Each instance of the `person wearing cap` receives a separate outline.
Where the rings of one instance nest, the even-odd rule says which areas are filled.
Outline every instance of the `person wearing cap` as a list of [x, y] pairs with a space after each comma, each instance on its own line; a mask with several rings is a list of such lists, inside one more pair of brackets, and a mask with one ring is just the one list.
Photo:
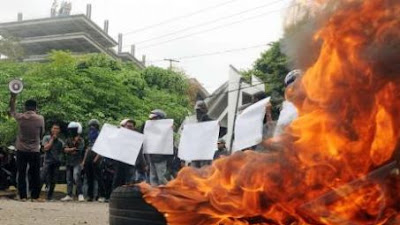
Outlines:
[[197, 122], [203, 122], [210, 121], [213, 120], [209, 117], [208, 112], [208, 108], [205, 102], [201, 100], [196, 102], [195, 109]]
[[[167, 183], [167, 172], [168, 174], [167, 165], [168, 161], [170, 157], [170, 156], [166, 155], [154, 154], [148, 154], [147, 156], [149, 164], [150, 164], [150, 184], [154, 186], [162, 185]], [[157, 120], [166, 119], [167, 116], [165, 112], [159, 109], [156, 109], [150, 112], [149, 119], [152, 120]]]
[[68, 133], [69, 137], [67, 138], [66, 143], [64, 150], [66, 154], [66, 168], [67, 190], [67, 195], [60, 201], [69, 201], [73, 200], [73, 187], [75, 182], [76, 188], [76, 192], [78, 196], [78, 200], [81, 202], [85, 200], [83, 195], [82, 186], [81, 172], [82, 170], [81, 166], [83, 161], [84, 147], [85, 145], [84, 140], [81, 136], [82, 132], [82, 127], [80, 123], [76, 122], [70, 122], [68, 126]]
[[229, 154], [229, 153], [226, 147], [226, 143], [224, 139], [220, 138], [218, 141], [217, 146], [218, 148], [215, 153], [213, 159], [214, 160], [218, 159], [224, 156], [228, 156]]
[[298, 78], [302, 75], [302, 71], [297, 69], [297, 70], [290, 71], [286, 76], [285, 79], [285, 98], [286, 100], [282, 103], [282, 107], [276, 126], [273, 136], [273, 137], [277, 137], [283, 133], [284, 133], [285, 128], [294, 120], [298, 117], [298, 114], [297, 109], [294, 104], [290, 101], [290, 96], [289, 92], [293, 90], [295, 82], [296, 82]]
[[40, 191], [41, 187], [40, 183], [40, 147], [41, 137], [43, 136], [45, 127], [43, 116], [37, 114], [37, 102], [34, 100], [27, 100], [25, 103], [25, 113], [16, 113], [16, 99], [17, 95], [11, 92], [10, 103], [10, 115], [14, 117], [18, 125], [18, 131], [16, 143], [17, 166], [18, 176], [18, 193], [21, 200], [24, 201], [27, 199], [27, 187], [26, 178], [27, 168], [29, 164], [29, 171], [30, 177], [29, 188], [31, 191], [31, 199], [34, 201], [39, 198]]

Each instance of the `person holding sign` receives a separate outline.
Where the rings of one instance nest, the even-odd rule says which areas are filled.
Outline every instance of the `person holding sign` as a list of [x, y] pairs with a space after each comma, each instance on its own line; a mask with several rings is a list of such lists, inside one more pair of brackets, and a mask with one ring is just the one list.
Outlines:
[[[167, 183], [167, 163], [170, 157], [170, 155], [163, 153], [165, 154], [147, 154], [147, 158], [150, 165], [150, 184], [154, 186], [162, 185]], [[150, 112], [149, 117], [150, 121], [162, 120], [166, 119], [166, 113], [160, 109], [156, 109]], [[170, 138], [165, 145], [170, 145], [171, 155], [173, 154], [173, 141], [172, 130], [173, 120], [170, 125], [167, 125], [167, 132], [170, 132]], [[150, 133], [150, 125], [151, 123], [154, 127], [158, 126], [150, 122], [146, 124], [144, 131], [145, 135], [145, 141], [146, 139], [146, 133]], [[154, 149], [148, 150], [152, 147], [149, 142], [154, 140], [149, 140], [144, 143], [146, 153], [150, 153], [148, 152]], [[164, 135], [159, 132], [158, 136]], [[161, 150], [163, 149], [158, 149]]]
[[290, 71], [286, 76], [285, 79], [285, 100], [282, 104], [282, 109], [280, 113], [274, 133], [273, 137], [277, 137], [282, 134], [283, 134], [286, 127], [294, 120], [298, 117], [298, 114], [296, 106], [292, 103], [293, 93], [294, 85], [297, 79], [298, 78], [302, 75], [302, 71], [297, 69], [297, 70]]
[[298, 69], [291, 71], [286, 75], [284, 82], [285, 86], [285, 100], [282, 104], [282, 108], [273, 134], [273, 138], [269, 139], [264, 142], [264, 147], [269, 151], [279, 151], [283, 149], [283, 147], [280, 141], [282, 138], [286, 136], [285, 131], [289, 126], [298, 116], [297, 108], [293, 103], [294, 99], [301, 97], [301, 96], [296, 95], [296, 86], [298, 85], [298, 81], [302, 75], [302, 71]]
[[[113, 165], [114, 167], [114, 171], [115, 171], [113, 180], [112, 184], [112, 188], [113, 190], [118, 187], [127, 184], [130, 177], [131, 166], [130, 165], [123, 162], [117, 161], [115, 160]], [[129, 130], [135, 130], [136, 123], [131, 119], [125, 119], [120, 122], [120, 126]]]
[[[115, 171], [113, 180], [112, 187], [113, 190], [118, 187], [126, 184], [135, 182], [135, 178], [136, 170], [138, 169], [142, 170], [146, 170], [147, 166], [143, 153], [143, 150], [140, 150], [137, 157], [135, 164], [135, 166], [119, 161], [115, 160], [114, 163], [114, 171]], [[124, 128], [133, 131], [137, 130], [136, 129], [136, 124], [134, 120], [130, 119], [125, 119], [121, 121], [120, 126]]]
[[[214, 120], [208, 115], [208, 108], [205, 102], [203, 101], [197, 101], [195, 106], [197, 122], [201, 123], [202, 122], [206, 122]], [[196, 168], [200, 168], [207, 165], [211, 165], [212, 161], [213, 160], [196, 160], [191, 162], [191, 166], [195, 167]]]
[[215, 150], [217, 145], [220, 127], [218, 121], [209, 121], [205, 122], [185, 124], [180, 139], [178, 154], [179, 158], [188, 162], [194, 162], [201, 161], [212, 162], [215, 154]]
[[105, 202], [106, 198], [104, 181], [102, 173], [102, 163], [101, 165], [102, 160], [101, 156], [94, 152], [92, 148], [100, 132], [100, 122], [96, 119], [91, 119], [88, 123], [89, 128], [88, 135], [88, 143], [82, 164], [82, 169], [84, 167], [88, 185], [88, 189], [87, 193], [88, 197], [88, 201], [93, 201], [95, 196], [94, 195], [94, 186], [96, 180], [98, 184], [98, 202]]
[[[271, 114], [272, 106], [270, 102], [270, 97], [266, 96], [265, 92], [259, 92], [254, 96], [251, 104], [248, 104], [246, 108], [242, 108], [243, 110], [239, 113], [235, 122], [235, 129], [233, 147], [234, 152], [239, 150], [244, 151], [250, 150], [263, 151], [264, 149], [262, 141], [271, 137], [274, 129], [274, 123]], [[247, 126], [252, 123], [251, 127]]]
[[[112, 190], [122, 185], [132, 182], [131, 178], [132, 178], [131, 174], [133, 166], [139, 166], [141, 160], [143, 162], [143, 154], [140, 154], [143, 142], [144, 135], [136, 131], [135, 130], [135, 122], [130, 119], [125, 119], [120, 123], [120, 127], [105, 123], [102, 128], [92, 148], [92, 150], [103, 157], [108, 158], [113, 160], [114, 173], [112, 185]], [[106, 165], [107, 173], [102, 176], [109, 176], [108, 163]], [[106, 188], [108, 191], [108, 186]]]

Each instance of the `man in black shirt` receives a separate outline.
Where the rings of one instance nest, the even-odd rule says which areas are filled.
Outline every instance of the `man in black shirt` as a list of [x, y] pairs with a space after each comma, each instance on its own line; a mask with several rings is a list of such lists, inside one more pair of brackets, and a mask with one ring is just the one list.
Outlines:
[[81, 173], [82, 168], [81, 167], [83, 159], [84, 152], [84, 148], [85, 144], [83, 139], [81, 136], [82, 131], [82, 127], [80, 123], [74, 122], [70, 122], [68, 126], [69, 136], [70, 136], [66, 141], [64, 151], [66, 154], [66, 167], [67, 189], [67, 196], [61, 199], [61, 201], [69, 201], [73, 200], [73, 186], [75, 182], [76, 187], [76, 191], [78, 195], [78, 200], [81, 202], [85, 200], [83, 196], [82, 186]]
[[215, 153], [213, 159], [215, 160], [225, 156], [228, 156], [229, 154], [229, 153], [226, 147], [226, 143], [224, 139], [220, 138], [218, 141], [217, 146], [218, 144], [218, 148]]

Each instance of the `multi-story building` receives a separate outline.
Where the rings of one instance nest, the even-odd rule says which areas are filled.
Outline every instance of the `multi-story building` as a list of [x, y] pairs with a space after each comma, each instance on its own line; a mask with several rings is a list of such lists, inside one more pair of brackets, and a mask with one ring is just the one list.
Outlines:
[[[134, 56], [134, 45], [131, 52], [122, 52], [122, 35], [119, 35], [119, 41], [114, 40], [108, 33], [108, 21], [106, 20], [102, 29], [90, 19], [91, 11], [91, 6], [88, 5], [86, 15], [82, 14], [76, 15], [67, 15], [51, 16], [47, 18], [28, 20], [23, 20], [23, 15], [20, 13], [17, 21], [4, 23], [0, 23], [0, 35], [9, 35], [18, 39], [20, 44], [24, 51], [24, 61], [34, 61], [38, 62], [47, 60], [48, 54], [53, 50], [65, 50], [77, 55], [91, 53], [103, 53], [115, 59], [120, 59], [124, 61], [131, 61], [140, 68], [145, 68], [145, 56], [141, 62]], [[119, 50], [113, 50], [117, 45]]]

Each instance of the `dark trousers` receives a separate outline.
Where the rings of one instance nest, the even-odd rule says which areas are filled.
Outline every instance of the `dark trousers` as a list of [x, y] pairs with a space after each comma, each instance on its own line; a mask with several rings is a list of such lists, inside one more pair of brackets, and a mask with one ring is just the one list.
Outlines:
[[104, 185], [105, 190], [104, 188], [105, 193], [104, 191], [105, 196], [103, 196], [107, 199], [109, 199], [112, 191], [113, 189], [112, 190], [113, 178], [113, 174], [105, 174]]
[[47, 197], [48, 200], [51, 200], [53, 196], [54, 191], [57, 180], [59, 168], [60, 163], [50, 163], [52, 164], [45, 163], [43, 167], [41, 176], [42, 184], [46, 184], [48, 188]]
[[129, 165], [122, 162], [116, 161], [114, 161], [114, 168], [115, 172], [113, 180], [112, 187], [113, 190], [118, 187], [123, 185], [127, 184], [127, 178], [128, 180], [130, 166]]
[[210, 165], [212, 164], [212, 160], [195, 160], [197, 161], [192, 161], [191, 164], [191, 166], [197, 168], [201, 168], [205, 166]]
[[103, 168], [102, 173], [102, 175], [104, 183], [105, 198], [108, 199], [109, 199], [112, 191], [113, 190], [112, 187], [115, 171], [114, 166], [114, 162], [110, 159], [103, 158], [102, 167]]
[[106, 197], [105, 194], [105, 188], [104, 179], [102, 175], [101, 169], [101, 165], [98, 161], [98, 163], [88, 162], [85, 166], [85, 170], [87, 178], [88, 184], [88, 196], [90, 199], [94, 199], [94, 186], [95, 180], [97, 181], [98, 185], [98, 197]]
[[31, 199], [35, 199], [39, 198], [40, 190], [40, 152], [27, 152], [17, 151], [17, 159], [18, 181], [18, 187], [19, 195], [21, 199], [27, 198], [27, 194], [26, 171], [28, 163], [29, 165], [29, 170], [28, 172], [31, 179], [29, 185], [31, 192]]

